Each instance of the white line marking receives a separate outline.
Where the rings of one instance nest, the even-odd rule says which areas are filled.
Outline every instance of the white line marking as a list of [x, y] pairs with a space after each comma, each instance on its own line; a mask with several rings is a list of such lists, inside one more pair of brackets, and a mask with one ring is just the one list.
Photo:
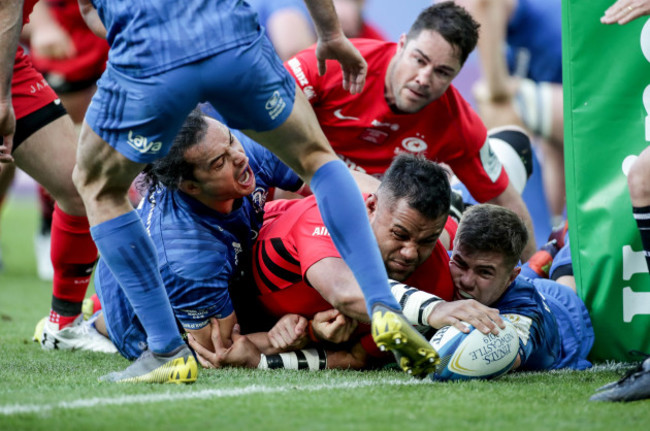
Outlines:
[[47, 404], [17, 404], [0, 406], [0, 415], [8, 416], [18, 414], [45, 413], [59, 409], [72, 409], [91, 408], [99, 406], [144, 404], [168, 401], [199, 399], [236, 397], [253, 394], [263, 394], [293, 391], [306, 391], [311, 392], [316, 391], [338, 389], [352, 389], [364, 387], [385, 385], [400, 386], [431, 384], [429, 380], [395, 380], [344, 382], [306, 386], [295, 385], [275, 386], [269, 386], [253, 385], [241, 388], [219, 389], [207, 389], [194, 392], [169, 392], [155, 394], [129, 395], [116, 397], [90, 398]]

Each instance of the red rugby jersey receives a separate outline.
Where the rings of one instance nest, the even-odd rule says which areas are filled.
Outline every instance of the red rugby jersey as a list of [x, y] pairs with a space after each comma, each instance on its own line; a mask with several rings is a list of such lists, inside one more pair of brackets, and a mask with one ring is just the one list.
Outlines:
[[319, 77], [314, 47], [303, 51], [287, 61], [285, 65], [312, 104], [321, 126], [333, 148], [350, 168], [378, 176], [386, 171], [395, 155], [402, 152], [421, 154], [432, 160], [448, 164], [477, 200], [485, 202], [504, 192], [509, 180], [505, 171], [487, 143], [487, 131], [481, 119], [452, 85], [441, 97], [414, 114], [393, 113], [384, 97], [386, 70], [397, 49], [396, 43], [365, 39], [352, 39], [352, 43], [357, 47], [368, 63], [368, 73], [365, 88], [360, 94], [352, 95], [341, 87], [342, 78], [340, 65], [334, 61], [328, 61], [326, 74]]

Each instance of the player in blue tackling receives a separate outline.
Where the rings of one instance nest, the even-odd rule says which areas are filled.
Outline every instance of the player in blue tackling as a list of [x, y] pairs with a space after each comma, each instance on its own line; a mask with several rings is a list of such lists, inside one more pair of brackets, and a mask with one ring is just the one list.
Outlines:
[[451, 256], [450, 268], [458, 299], [475, 299], [483, 304], [497, 309], [515, 325], [520, 337], [519, 355], [513, 367], [523, 370], [541, 370], [565, 368], [584, 369], [592, 366], [586, 358], [593, 344], [594, 334], [589, 315], [584, 304], [570, 287], [551, 280], [539, 278], [531, 279], [519, 275], [521, 270], [517, 265], [521, 251], [528, 238], [525, 226], [516, 214], [504, 208], [487, 204], [472, 206], [463, 213], [454, 242], [454, 249]]
[[[158, 265], [174, 314], [186, 332], [201, 344], [209, 346], [213, 330], [225, 334], [228, 339], [236, 321], [229, 286], [239, 280], [250, 262], [250, 254], [263, 220], [264, 205], [270, 186], [296, 191], [303, 185], [302, 180], [270, 152], [239, 132], [232, 132], [224, 125], [195, 109], [191, 112], [166, 156], [148, 165], [139, 183], [147, 187], [146, 194], [137, 212], [155, 246]], [[147, 344], [147, 334], [102, 256], [95, 272], [95, 287], [103, 305], [102, 314], [107, 333], [122, 355], [129, 359], [141, 357]], [[196, 371], [188, 368], [181, 375], [183, 379]], [[107, 380], [119, 377], [118, 373], [106, 376]], [[218, 325], [210, 325], [211, 318], [217, 318]]]
[[[386, 272], [366, 216], [360, 193], [345, 165], [335, 155], [320, 128], [307, 100], [283, 66], [258, 23], [256, 14], [245, 2], [234, 0], [160, 0], [135, 3], [128, 0], [79, 0], [82, 14], [96, 34], [105, 34], [110, 46], [109, 60], [83, 124], [73, 179], [84, 201], [95, 243], [146, 332], [149, 352], [127, 369], [110, 377], [114, 381], [134, 380], [156, 382], [174, 381], [176, 364], [184, 368], [195, 359], [180, 336], [158, 267], [156, 252], [143, 224], [126, 199], [128, 187], [145, 165], [164, 156], [189, 112], [201, 101], [209, 101], [223, 116], [230, 127], [240, 129], [275, 153], [308, 183], [316, 196], [325, 222], [337, 247], [359, 281], [369, 312], [373, 317], [375, 341], [401, 358], [404, 370], [421, 376], [433, 368], [437, 353], [405, 320], [388, 286]], [[331, 1], [305, 0], [317, 28], [319, 66], [324, 71], [326, 58], [337, 59], [343, 68], [343, 87], [354, 93], [361, 91], [365, 81], [366, 63], [342, 33]], [[195, 374], [184, 380], [190, 382], [196, 379]]]

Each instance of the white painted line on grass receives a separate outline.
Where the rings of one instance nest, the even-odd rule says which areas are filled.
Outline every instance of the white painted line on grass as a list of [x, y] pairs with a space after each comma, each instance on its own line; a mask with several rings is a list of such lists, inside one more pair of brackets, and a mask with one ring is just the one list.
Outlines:
[[80, 399], [47, 404], [17, 404], [0, 406], [0, 415], [8, 416], [19, 414], [45, 413], [60, 409], [73, 409], [92, 408], [100, 406], [145, 404], [169, 401], [178, 401], [196, 399], [220, 398], [235, 397], [254, 394], [261, 394], [278, 393], [294, 391], [304, 391], [311, 392], [338, 389], [352, 389], [373, 386], [402, 386], [428, 384], [432, 382], [425, 380], [400, 380], [395, 379], [379, 381], [375, 380], [370, 381], [342, 382], [304, 386], [298, 384], [279, 386], [273, 386], [253, 385], [239, 388], [217, 389], [206, 389], [193, 392], [169, 392], [154, 394], [130, 395]]

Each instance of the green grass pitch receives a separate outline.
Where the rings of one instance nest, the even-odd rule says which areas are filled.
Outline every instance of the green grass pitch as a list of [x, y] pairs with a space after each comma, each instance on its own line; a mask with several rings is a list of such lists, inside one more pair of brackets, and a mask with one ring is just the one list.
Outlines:
[[304, 372], [244, 370], [201, 370], [199, 381], [192, 385], [122, 385], [99, 383], [96, 379], [107, 372], [124, 368], [129, 362], [118, 356], [79, 352], [43, 352], [31, 339], [35, 323], [49, 312], [51, 285], [36, 279], [32, 240], [37, 223], [36, 206], [31, 197], [15, 197], [6, 202], [0, 224], [0, 244], [4, 253], [5, 269], [0, 276], [0, 430], [112, 430], [310, 430], [513, 430], [517, 431], [594, 430], [647, 430], [650, 422], [650, 401], [621, 404], [589, 402], [588, 398], [596, 388], [619, 377], [622, 367], [600, 365], [594, 370], [579, 372], [516, 373], [492, 382], [437, 383], [415, 380], [398, 371], [355, 372], [349, 371]]

